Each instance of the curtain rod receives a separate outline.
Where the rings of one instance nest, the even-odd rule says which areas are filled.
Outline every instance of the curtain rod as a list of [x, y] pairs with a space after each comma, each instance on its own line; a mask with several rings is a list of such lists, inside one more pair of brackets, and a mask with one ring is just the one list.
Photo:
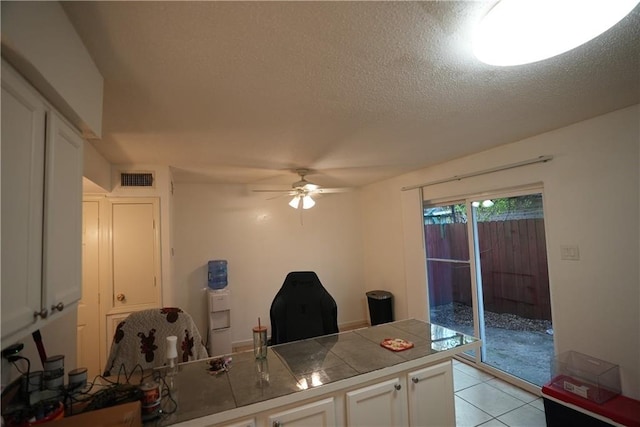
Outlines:
[[491, 173], [515, 168], [532, 164], [547, 162], [553, 159], [553, 156], [548, 155], [544, 155], [536, 158], [492, 168], [484, 170], [461, 175], [457, 175], [450, 178], [439, 180], [417, 185], [402, 187], [400, 191], [406, 191], [415, 189], [453, 181], [458, 181], [463, 179], [487, 174]]

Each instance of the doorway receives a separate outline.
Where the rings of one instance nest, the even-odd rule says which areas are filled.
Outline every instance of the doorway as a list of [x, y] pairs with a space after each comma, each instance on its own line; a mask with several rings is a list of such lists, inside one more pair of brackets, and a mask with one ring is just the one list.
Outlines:
[[493, 194], [440, 203], [425, 202], [423, 208], [430, 319], [432, 323], [439, 324], [481, 338], [484, 344], [478, 353], [466, 354], [474, 362], [490, 366], [529, 383], [541, 386], [550, 379], [550, 368], [553, 355], [553, 329], [551, 316], [542, 191], [530, 191], [512, 194]]

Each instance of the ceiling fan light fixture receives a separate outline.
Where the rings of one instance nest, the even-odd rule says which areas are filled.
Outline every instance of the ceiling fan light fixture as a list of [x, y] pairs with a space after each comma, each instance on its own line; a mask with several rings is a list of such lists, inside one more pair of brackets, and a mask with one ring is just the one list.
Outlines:
[[561, 54], [581, 45], [596, 37], [615, 25], [633, 10], [640, 0], [559, 0], [551, 1], [529, 0], [501, 0], [485, 15], [474, 34], [473, 49], [476, 57], [487, 64], [502, 66], [520, 65], [535, 62]]
[[289, 207], [290, 206], [295, 209], [303, 208], [301, 209], [309, 209], [315, 206], [315, 202], [311, 196], [307, 195], [301, 196], [303, 195], [295, 195], [289, 203]]
[[290, 206], [295, 209], [298, 209], [300, 204], [300, 200], [301, 200], [299, 195], [297, 195], [293, 197], [289, 203], [289, 207]]
[[302, 198], [302, 208], [304, 209], [308, 209], [312, 208], [315, 204], [315, 201], [308, 195], [307, 195]]

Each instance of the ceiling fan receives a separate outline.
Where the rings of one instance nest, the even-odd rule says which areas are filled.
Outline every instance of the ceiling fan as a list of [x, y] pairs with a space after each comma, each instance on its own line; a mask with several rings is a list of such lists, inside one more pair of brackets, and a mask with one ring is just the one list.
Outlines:
[[309, 174], [311, 170], [304, 168], [299, 168], [294, 171], [299, 175], [300, 179], [292, 184], [290, 189], [275, 189], [271, 190], [267, 189], [254, 189], [253, 192], [274, 192], [287, 193], [293, 197], [289, 203], [292, 208], [299, 209], [310, 209], [315, 205], [315, 201], [313, 200], [312, 196], [320, 194], [336, 193], [350, 191], [350, 188], [324, 188], [311, 182], [304, 177]]

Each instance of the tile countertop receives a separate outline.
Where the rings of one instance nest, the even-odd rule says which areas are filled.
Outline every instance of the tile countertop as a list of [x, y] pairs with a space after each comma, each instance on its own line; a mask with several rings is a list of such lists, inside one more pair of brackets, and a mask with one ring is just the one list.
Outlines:
[[[277, 345], [268, 348], [267, 359], [255, 360], [253, 350], [233, 354], [229, 370], [216, 375], [208, 373], [209, 359], [196, 361], [179, 365], [179, 370], [171, 396], [177, 404], [177, 409], [171, 414], [166, 414], [150, 424], [164, 426], [243, 407], [340, 381], [432, 355], [442, 355], [449, 350], [449, 356], [467, 349], [458, 348], [467, 344], [478, 344], [477, 339], [440, 326], [413, 319], [409, 319], [346, 332]], [[415, 343], [413, 348], [398, 352], [391, 351], [379, 345], [385, 338], [401, 338]], [[175, 408], [175, 404], [165, 397], [161, 406], [168, 412]]]

